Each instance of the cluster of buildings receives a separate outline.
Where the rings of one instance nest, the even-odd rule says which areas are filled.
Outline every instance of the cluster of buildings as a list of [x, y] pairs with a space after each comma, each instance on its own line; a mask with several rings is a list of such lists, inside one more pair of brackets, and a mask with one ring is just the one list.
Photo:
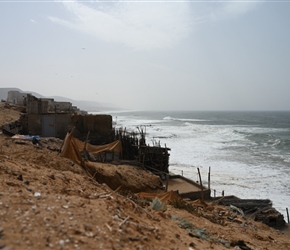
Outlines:
[[6, 103], [22, 106], [25, 108], [26, 112], [22, 113], [18, 120], [12, 123], [6, 124], [2, 127], [3, 131], [9, 134], [20, 134], [37, 135], [41, 137], [54, 137], [64, 139], [68, 131], [73, 128], [76, 134], [80, 137], [87, 134], [88, 130], [93, 135], [98, 135], [98, 137], [105, 137], [112, 129], [112, 117], [109, 115], [88, 115], [86, 111], [81, 111], [78, 107], [74, 106], [69, 102], [57, 102], [51, 98], [38, 98], [29, 93], [26, 93], [18, 91], [8, 91]]
[[[157, 146], [150, 146], [146, 145], [145, 133], [142, 130], [139, 134], [133, 133], [129, 133], [125, 130], [113, 128], [112, 115], [101, 114], [93, 115], [80, 110], [69, 102], [57, 102], [50, 98], [37, 98], [31, 94], [13, 90], [8, 92], [6, 102], [9, 104], [18, 105], [24, 107], [25, 112], [22, 113], [18, 120], [4, 125], [2, 127], [3, 132], [7, 134], [14, 135], [18, 134], [23, 135], [46, 137], [54, 137], [64, 139], [70, 131], [73, 137], [83, 142], [88, 142], [93, 145], [102, 145], [109, 144], [117, 140], [121, 143], [122, 151], [121, 153], [122, 157], [118, 160], [127, 160], [141, 163], [146, 168], [150, 169], [151, 171], [155, 169], [158, 173], [168, 173], [169, 161], [169, 148]], [[104, 152], [105, 157], [103, 157], [104, 161], [109, 161], [113, 158], [108, 156], [113, 152]]]

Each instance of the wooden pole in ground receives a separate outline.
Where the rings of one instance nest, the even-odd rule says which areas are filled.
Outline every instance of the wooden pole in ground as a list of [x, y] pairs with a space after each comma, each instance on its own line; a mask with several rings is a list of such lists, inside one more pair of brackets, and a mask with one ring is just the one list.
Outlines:
[[168, 190], [169, 178], [169, 174], [166, 174], [166, 191], [165, 189], [166, 193]]
[[[58, 152], [58, 154], [60, 154], [64, 145], [65, 139], [62, 141], [62, 144]], [[72, 130], [67, 132], [67, 134], [72, 134], [75, 128], [74, 126], [72, 129]], [[66, 134], [66, 136], [67, 136], [67, 135]], [[65, 136], [65, 138], [66, 138], [66, 137]]]
[[202, 183], [201, 176], [199, 168], [197, 168], [199, 177], [200, 184], [201, 190], [201, 199], [203, 203], [204, 200], [204, 192]]
[[208, 178], [208, 188], [210, 191], [210, 175], [211, 167], [209, 167]]
[[[86, 158], [87, 154], [82, 154], [82, 151], [81, 154], [81, 165], [85, 170], [85, 166], [84, 157]], [[86, 148], [88, 139], [90, 132], [91, 131], [88, 131], [86, 139], [84, 145], [83, 152], [86, 153]]]
[[84, 148], [83, 150], [86, 151], [86, 148], [88, 140], [90, 133], [90, 131], [88, 131], [87, 136], [85, 141]]
[[290, 223], [289, 220], [289, 215], [288, 208], [286, 208], [287, 217], [288, 223], [289, 224]]

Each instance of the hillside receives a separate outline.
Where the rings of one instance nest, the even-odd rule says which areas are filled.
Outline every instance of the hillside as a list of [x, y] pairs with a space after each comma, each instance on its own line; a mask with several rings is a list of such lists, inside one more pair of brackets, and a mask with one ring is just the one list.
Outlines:
[[[123, 189], [113, 190], [109, 187], [110, 183], [98, 183], [79, 166], [67, 159], [60, 156], [58, 150], [62, 144], [61, 140], [54, 138], [41, 138], [41, 145], [33, 144], [29, 141], [10, 138], [4, 134], [0, 134], [0, 249], [119, 249], [237, 249], [290, 249], [290, 237], [287, 230], [279, 231], [257, 222], [245, 218], [228, 208], [208, 203], [203, 204], [197, 201], [192, 203], [175, 203], [167, 204], [165, 211], [157, 211], [153, 209], [149, 202], [133, 194], [126, 186], [144, 187], [144, 191], [154, 193], [157, 189], [156, 178], [146, 171], [124, 165], [120, 166], [98, 163], [102, 172], [110, 172], [110, 181], [131, 176], [124, 185]], [[18, 119], [19, 115], [18, 107], [0, 103], [0, 126], [6, 122]]]

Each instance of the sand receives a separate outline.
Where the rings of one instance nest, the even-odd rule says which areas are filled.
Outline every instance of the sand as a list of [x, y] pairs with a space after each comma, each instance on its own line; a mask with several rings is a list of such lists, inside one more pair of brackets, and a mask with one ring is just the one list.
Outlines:
[[[149, 202], [134, 195], [135, 188], [142, 179], [144, 184], [144, 192], [154, 192], [159, 190], [154, 177], [146, 171], [123, 165], [98, 164], [102, 172], [108, 172], [112, 183], [119, 178], [131, 177], [122, 182], [124, 186], [131, 187], [131, 190], [110, 188], [111, 183], [106, 184], [91, 178], [82, 168], [69, 160], [62, 157], [57, 153], [62, 141], [55, 138], [42, 138], [41, 142], [42, 146], [32, 144], [30, 141], [16, 140], [1, 134], [0, 141], [0, 249], [127, 249], [282, 249], [290, 249], [290, 241], [289, 230], [279, 231], [258, 222], [243, 218], [239, 215], [225, 207], [209, 204], [202, 204], [197, 201], [187, 206], [187, 210], [175, 207], [167, 203], [165, 211], [154, 211]], [[5, 107], [5, 103], [0, 103], [0, 126], [6, 122], [15, 120], [19, 118], [19, 109], [13, 106]]]

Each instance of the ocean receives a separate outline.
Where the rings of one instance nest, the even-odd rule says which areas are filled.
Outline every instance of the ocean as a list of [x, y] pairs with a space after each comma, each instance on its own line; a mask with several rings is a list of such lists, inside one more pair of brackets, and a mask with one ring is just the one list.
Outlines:
[[203, 184], [207, 187], [208, 173], [210, 167], [211, 177], [210, 185], [213, 197], [215, 189], [216, 196], [221, 196], [222, 192], [226, 195], [233, 195], [247, 199], [269, 199], [273, 202], [273, 206], [286, 217], [286, 208], [290, 208], [290, 112], [264, 112], [200, 111], [170, 111], [163, 112], [134, 111], [111, 113], [116, 127], [122, 127], [132, 131], [137, 131], [137, 127], [142, 128], [146, 132], [147, 144], [152, 145], [158, 143], [162, 146], [170, 147], [170, 171], [177, 174], [181, 174], [193, 180], [198, 181], [197, 167], [201, 172]]

